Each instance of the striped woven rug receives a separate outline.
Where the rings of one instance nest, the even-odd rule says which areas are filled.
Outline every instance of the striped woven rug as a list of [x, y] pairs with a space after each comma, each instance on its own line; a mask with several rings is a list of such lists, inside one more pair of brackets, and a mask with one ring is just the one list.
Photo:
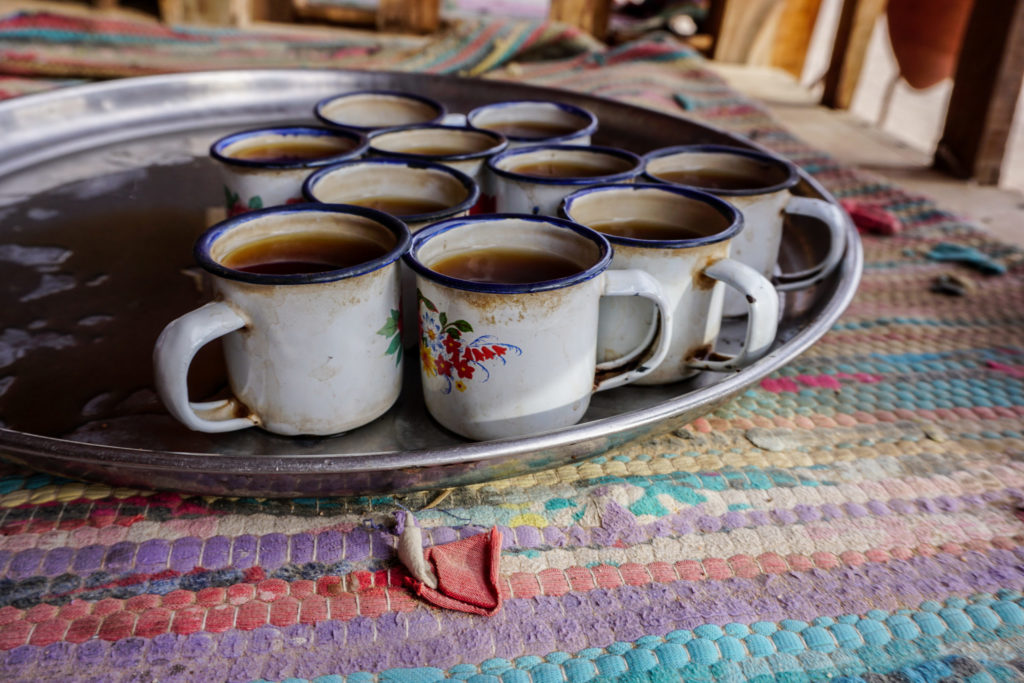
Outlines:
[[[566, 60], [519, 63], [524, 48], [506, 41], [567, 34], [560, 27], [480, 23], [452, 43], [400, 57], [349, 56], [343, 45], [248, 44], [282, 66], [304, 59], [330, 64], [470, 72], [593, 93], [692, 117], [751, 137], [803, 165], [839, 197], [884, 209], [898, 218], [903, 230], [891, 238], [865, 235], [866, 271], [856, 299], [834, 329], [802, 356], [731, 404], [675, 432], [637, 441], [583, 464], [453, 491], [435, 506], [437, 492], [371, 498], [271, 500], [190, 497], [174, 493], [113, 489], [0, 466], [0, 680], [426, 682], [448, 678], [480, 683], [713, 680], [1024, 681], [1024, 527], [1016, 512], [1024, 497], [1024, 297], [1022, 255], [926, 199], [830, 159], [779, 127], [759, 105], [732, 92], [687, 49], [659, 37], [609, 50], [570, 46]], [[81, 79], [217, 66], [246, 36], [107, 25], [61, 29], [54, 15], [19, 15], [0, 22], [0, 89], [12, 94], [61, 84], [36, 78]], [[407, 590], [395, 554], [394, 513], [403, 507], [417, 512], [427, 544], [445, 543], [498, 525], [503, 535], [500, 612], [491, 619], [430, 608]], [[996, 277], [927, 257], [941, 241], [973, 248], [1008, 271]], [[931, 292], [931, 281], [946, 272], [969, 282], [966, 297]], [[113, 58], [115, 44], [133, 59], [128, 68]]]

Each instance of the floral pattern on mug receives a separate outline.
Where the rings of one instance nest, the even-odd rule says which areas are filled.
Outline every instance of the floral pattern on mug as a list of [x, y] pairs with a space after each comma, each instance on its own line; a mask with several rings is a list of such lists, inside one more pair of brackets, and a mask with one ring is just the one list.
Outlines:
[[395, 355], [396, 365], [400, 364], [403, 356], [403, 351], [401, 339], [401, 316], [399, 310], [392, 309], [389, 318], [383, 327], [375, 333], [391, 340], [385, 355]]
[[[233, 217], [247, 212], [264, 208], [264, 203], [263, 198], [259, 195], [255, 195], [249, 198], [247, 204], [243, 204], [238, 193], [232, 192], [230, 188], [224, 186], [225, 199], [228, 210], [228, 216]], [[285, 205], [289, 205], [306, 202], [303, 197], [299, 196], [290, 198], [285, 201]]]
[[233, 217], [246, 212], [263, 208], [263, 202], [260, 196], [254, 196], [249, 199], [247, 205], [242, 203], [239, 194], [232, 192], [226, 185], [224, 188], [226, 205], [227, 204], [229, 217]]
[[[467, 389], [466, 381], [476, 379], [485, 382], [490, 378], [490, 372], [484, 363], [497, 359], [504, 365], [508, 364], [506, 355], [522, 355], [522, 349], [513, 345], [494, 341], [493, 335], [482, 335], [468, 342], [463, 335], [474, 332], [472, 326], [465, 320], [449, 321], [445, 312], [440, 312], [434, 304], [417, 289], [417, 300], [420, 306], [420, 352], [423, 371], [429, 376], [444, 377], [448, 382], [442, 393], [449, 394], [454, 388], [461, 392]], [[474, 377], [477, 370], [482, 371], [483, 377]]]

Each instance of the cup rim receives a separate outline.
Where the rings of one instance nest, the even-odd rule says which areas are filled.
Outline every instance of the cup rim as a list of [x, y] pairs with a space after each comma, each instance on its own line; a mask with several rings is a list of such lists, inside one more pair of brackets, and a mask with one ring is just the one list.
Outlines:
[[[207, 229], [196, 241], [193, 248], [193, 256], [200, 266], [212, 274], [226, 279], [260, 285], [297, 285], [333, 282], [367, 274], [396, 262], [408, 249], [411, 243], [411, 234], [404, 222], [389, 214], [369, 208], [343, 204], [299, 203], [256, 210], [223, 220]], [[270, 274], [250, 273], [229, 268], [214, 260], [210, 255], [210, 248], [223, 234], [239, 225], [270, 215], [322, 212], [361, 216], [375, 221], [391, 232], [397, 239], [396, 244], [383, 255], [374, 259], [348, 267], [313, 273], [287, 274]]]
[[363, 164], [380, 166], [395, 165], [416, 169], [434, 170], [450, 175], [467, 190], [467, 197], [455, 205], [438, 211], [400, 216], [401, 220], [406, 223], [417, 223], [444, 219], [468, 210], [477, 203], [480, 193], [479, 185], [465, 173], [442, 164], [431, 161], [381, 157], [349, 160], [319, 169], [308, 176], [302, 184], [302, 195], [309, 203], [323, 203], [313, 195], [315, 185], [325, 177], [338, 170]]
[[[640, 156], [623, 149], [605, 146], [542, 144], [533, 146], [512, 148], [493, 156], [486, 161], [489, 170], [499, 176], [513, 180], [545, 185], [592, 185], [600, 183], [612, 183], [629, 180], [638, 176], [644, 171], [644, 162]], [[633, 163], [634, 167], [628, 170], [599, 176], [548, 177], [523, 174], [499, 168], [497, 164], [505, 159], [548, 149], [575, 151], [594, 152], [624, 159]]]
[[[682, 145], [656, 149], [643, 156], [643, 177], [653, 182], [680, 187], [690, 187], [723, 196], [754, 196], [768, 194], [794, 187], [800, 180], [799, 172], [793, 163], [779, 156], [754, 150], [726, 145], [708, 144], [699, 145]], [[783, 168], [787, 174], [784, 180], [769, 186], [754, 188], [732, 189], [704, 188], [673, 183], [662, 179], [648, 171], [647, 167], [652, 160], [680, 153], [705, 152], [746, 157]]]
[[[560, 289], [591, 280], [606, 270], [611, 262], [613, 248], [605, 236], [585, 226], [562, 218], [514, 213], [497, 213], [455, 218], [432, 224], [413, 234], [409, 250], [402, 257], [404, 262], [416, 273], [442, 286], [467, 291], [482, 293], [509, 294], [532, 293]], [[497, 222], [506, 220], [519, 220], [550, 225], [558, 229], [568, 229], [595, 243], [599, 250], [599, 258], [595, 263], [576, 273], [562, 278], [532, 283], [509, 284], [503, 283], [484, 283], [451, 277], [434, 271], [420, 261], [416, 252], [426, 241], [444, 232], [473, 224]]]
[[661, 183], [640, 183], [638, 184], [601, 184], [579, 190], [565, 197], [559, 207], [559, 212], [566, 220], [577, 222], [570, 215], [571, 205], [585, 196], [613, 190], [636, 191], [652, 190], [671, 193], [702, 202], [710, 206], [729, 221], [728, 227], [716, 233], [695, 238], [671, 240], [650, 240], [612, 235], [596, 230], [614, 245], [646, 248], [679, 249], [696, 247], [725, 241], [738, 235], [744, 228], [743, 214], [733, 205], [705, 191], [685, 186], [680, 186]]
[[598, 122], [596, 115], [583, 107], [559, 101], [543, 100], [509, 100], [482, 105], [473, 109], [466, 115], [467, 125], [473, 128], [487, 130], [476, 126], [472, 122], [473, 118], [484, 110], [511, 107], [526, 104], [540, 104], [553, 106], [588, 120], [583, 128], [573, 132], [547, 138], [539, 138], [508, 135], [504, 136], [511, 142], [522, 143], [538, 142], [542, 144], [553, 144], [585, 135], [591, 135], [597, 130]]
[[[357, 157], [365, 152], [369, 144], [366, 136], [357, 131], [308, 125], [289, 125], [285, 126], [272, 126], [248, 129], [234, 132], [220, 138], [211, 144], [209, 150], [210, 156], [220, 162], [233, 166], [258, 169], [272, 169], [277, 170], [315, 168]], [[355, 140], [356, 146], [342, 153], [318, 159], [283, 162], [271, 162], [233, 158], [225, 154], [224, 150], [231, 145], [246, 138], [269, 134], [290, 134], [331, 137], [342, 137]]]
[[448, 113], [444, 103], [430, 97], [414, 93], [396, 90], [380, 89], [364, 89], [340, 93], [326, 97], [318, 101], [314, 106], [313, 112], [317, 119], [331, 126], [366, 133], [372, 131], [388, 129], [395, 126], [364, 126], [340, 122], [332, 119], [325, 114], [323, 110], [332, 102], [349, 97], [369, 95], [379, 95], [414, 100], [429, 106], [437, 113], [433, 118], [422, 123], [437, 123]]
[[[470, 126], [456, 126], [437, 123], [415, 124], [375, 130], [367, 135], [369, 151], [395, 158], [413, 160], [446, 161], [459, 161], [483, 158], [502, 152], [508, 147], [509, 142], [507, 138], [499, 133], [485, 129], [474, 128]], [[441, 155], [408, 153], [381, 149], [373, 146], [374, 139], [389, 134], [421, 130], [438, 130], [460, 131], [484, 134], [495, 140], [495, 145], [487, 149], [481, 151]]]

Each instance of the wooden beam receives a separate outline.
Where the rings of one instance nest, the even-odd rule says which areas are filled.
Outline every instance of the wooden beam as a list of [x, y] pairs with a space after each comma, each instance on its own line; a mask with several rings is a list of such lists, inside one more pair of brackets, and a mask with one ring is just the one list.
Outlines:
[[824, 78], [824, 91], [821, 104], [838, 109], [848, 109], [852, 101], [854, 92], [864, 63], [871, 35], [878, 18], [885, 9], [886, 0], [844, 0], [829, 67]]
[[440, 0], [380, 0], [376, 17], [376, 25], [378, 30], [387, 32], [410, 33], [432, 33], [440, 27]]
[[312, 4], [305, 0], [291, 0], [291, 12], [296, 17], [304, 20], [315, 21], [345, 25], [372, 26], [376, 24], [377, 11], [370, 9], [354, 8], [321, 4]]
[[764, 64], [770, 61], [767, 56], [770, 52], [771, 36], [765, 32], [773, 32], [781, 9], [781, 0], [745, 0], [724, 4], [716, 0], [712, 6], [721, 5], [722, 16], [715, 39], [712, 58], [717, 61], [742, 64], [759, 63]]
[[250, 0], [223, 0], [219, 2], [207, 2], [203, 0], [159, 0], [158, 4], [161, 21], [170, 24], [197, 24], [219, 26], [246, 26], [252, 21]]
[[822, 0], [786, 0], [779, 19], [771, 53], [771, 65], [785, 70], [799, 79], [802, 74], [807, 53], [818, 16]]
[[705, 27], [713, 42], [711, 49], [715, 61], [746, 64], [755, 64], [779, 67], [800, 78], [822, 0], [746, 0], [730, 2], [723, 0], [712, 0]]
[[605, 39], [607, 35], [612, 0], [551, 0], [548, 16], [550, 20], [563, 22], [580, 28], [601, 40]]
[[976, 0], [965, 33], [955, 75], [943, 133], [934, 156], [934, 166], [957, 177], [976, 179], [979, 184], [993, 185], [998, 183], [1024, 74], [1024, 0]]
[[711, 42], [710, 48], [701, 51], [708, 57], [714, 58], [719, 44], [719, 37], [721, 33], [725, 14], [730, 0], [709, 0], [709, 6], [704, 28], [705, 33], [710, 36]]
[[251, 13], [253, 21], [289, 23], [294, 20], [294, 16], [290, 2], [279, 0], [250, 0], [251, 6]]

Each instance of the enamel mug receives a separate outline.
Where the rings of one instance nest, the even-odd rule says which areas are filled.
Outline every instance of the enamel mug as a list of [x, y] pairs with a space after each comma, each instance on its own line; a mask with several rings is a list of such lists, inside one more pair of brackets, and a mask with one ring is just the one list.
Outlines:
[[223, 182], [226, 207], [230, 217], [248, 211], [302, 201], [302, 184], [310, 173], [316, 169], [360, 156], [367, 149], [367, 141], [360, 133], [312, 126], [283, 126], [242, 131], [220, 138], [211, 145], [210, 156], [219, 163]]
[[[701, 189], [733, 203], [743, 214], [745, 229], [732, 243], [732, 257], [771, 279], [775, 271], [782, 242], [784, 215], [806, 216], [819, 220], [829, 234], [829, 249], [823, 261], [812, 268], [798, 273], [782, 273], [775, 278], [775, 286], [780, 291], [804, 289], [826, 277], [837, 265], [845, 249], [846, 216], [840, 208], [823, 200], [793, 195], [790, 190], [799, 183], [799, 175], [795, 166], [786, 160], [756, 151], [719, 145], [696, 145], [664, 148], [645, 155], [645, 177], [652, 181]], [[726, 295], [724, 310], [726, 316], [742, 315], [746, 308], [741, 296], [731, 292]]]
[[363, 133], [387, 128], [426, 123], [436, 123], [444, 118], [446, 111], [441, 103], [429, 97], [406, 92], [386, 90], [365, 90], [339, 94], [321, 100], [314, 106], [314, 115], [325, 124], [345, 128]]
[[317, 170], [308, 177], [302, 188], [303, 195], [310, 202], [353, 204], [377, 209], [398, 217], [414, 232], [431, 223], [448, 218], [464, 215], [475, 205], [479, 195], [477, 184], [466, 174], [438, 163], [390, 158], [371, 158], [344, 162]]
[[495, 211], [556, 216], [563, 198], [583, 187], [599, 184], [631, 182], [643, 171], [642, 159], [631, 152], [610, 147], [567, 145], [539, 145], [506, 150], [488, 160], [488, 184], [495, 193]]
[[480, 197], [469, 213], [482, 213], [493, 212], [493, 202], [485, 192], [486, 160], [507, 149], [508, 141], [497, 132], [463, 126], [426, 124], [375, 132], [369, 136], [369, 154], [374, 157], [386, 157], [416, 161], [428, 161], [441, 164], [464, 173], [475, 181], [481, 192]]
[[[409, 247], [410, 235], [404, 224], [392, 216], [361, 207], [302, 204], [250, 212], [214, 225], [198, 239], [193, 254], [212, 282], [215, 300], [167, 324], [153, 349], [157, 391], [169, 412], [190, 429], [205, 432], [227, 432], [255, 426], [283, 435], [329, 435], [360, 427], [386, 412], [400, 394], [402, 349], [399, 334], [399, 259]], [[232, 398], [198, 404], [189, 400], [186, 380], [192, 358], [202, 346], [222, 336]]]
[[414, 161], [428, 161], [441, 164], [462, 172], [479, 183], [482, 170], [487, 159], [505, 150], [509, 142], [501, 135], [492, 131], [474, 129], [467, 126], [453, 126], [434, 124], [423, 124], [374, 132], [368, 136], [368, 148], [371, 156], [396, 158]]
[[[651, 373], [638, 380], [637, 384], [665, 384], [683, 379], [703, 370], [736, 371], [766, 355], [776, 337], [779, 308], [778, 295], [768, 280], [757, 271], [729, 257], [730, 246], [743, 229], [743, 217], [735, 207], [709, 194], [686, 188], [652, 184], [594, 186], [568, 196], [562, 207], [563, 215], [604, 235], [614, 245], [613, 269], [639, 269], [652, 275], [660, 284], [674, 316], [669, 332], [670, 342], [667, 357]], [[650, 333], [656, 312], [648, 302], [632, 299], [606, 299], [601, 302], [597, 360], [607, 362], [627, 355]], [[727, 287], [736, 291], [749, 314], [744, 344], [740, 353], [730, 358], [713, 352], [721, 328], [723, 296]]]
[[534, 100], [519, 100], [487, 104], [470, 111], [466, 118], [467, 124], [474, 128], [495, 131], [508, 139], [510, 148], [547, 144], [589, 145], [598, 125], [597, 117], [585, 108], [561, 102]]
[[[606, 239], [590, 229], [562, 219], [524, 215], [495, 214], [454, 219], [435, 224], [417, 232], [405, 261], [416, 272], [420, 363], [424, 399], [428, 411], [443, 427], [473, 440], [498, 439], [532, 434], [576, 424], [587, 410], [591, 394], [640, 379], [663, 359], [668, 349], [668, 339], [644, 339], [634, 355], [650, 353], [649, 363], [627, 368], [620, 362], [598, 365], [596, 358], [599, 302], [605, 297], [642, 297], [653, 302], [661, 314], [657, 323], [671, 327], [671, 311], [655, 278], [636, 270], [608, 270], [612, 251]], [[496, 262], [504, 268], [501, 277], [470, 277], [451, 269], [452, 262], [482, 268], [484, 273]], [[556, 259], [560, 275], [541, 280], [534, 268], [533, 258]]]
[[[399, 217], [413, 233], [437, 221], [468, 214], [479, 198], [478, 186], [469, 176], [457, 170], [434, 162], [387, 158], [373, 158], [344, 163], [322, 169], [310, 175], [302, 190], [308, 201], [368, 206]], [[403, 333], [406, 347], [415, 346], [415, 280], [411, 271], [402, 265]]]

